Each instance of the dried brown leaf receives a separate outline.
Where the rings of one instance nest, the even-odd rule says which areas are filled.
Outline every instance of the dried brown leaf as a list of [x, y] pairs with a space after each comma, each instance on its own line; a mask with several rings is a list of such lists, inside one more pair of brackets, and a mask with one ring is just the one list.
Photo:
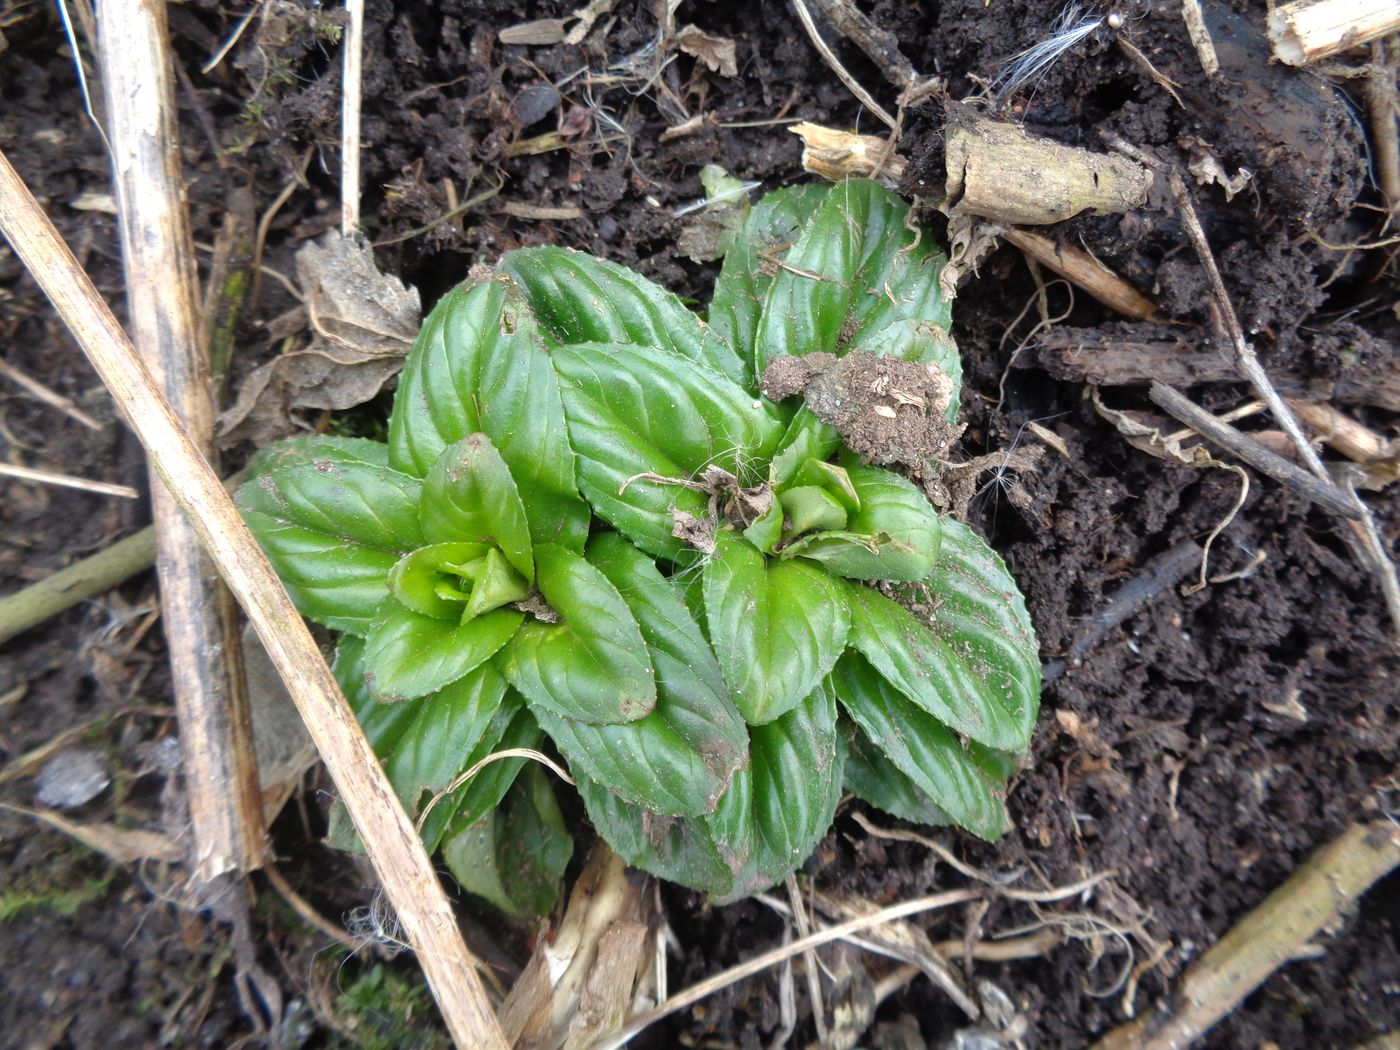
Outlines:
[[261, 446], [300, 428], [292, 413], [301, 409], [341, 411], [363, 403], [377, 395], [402, 366], [421, 321], [421, 304], [417, 291], [377, 269], [371, 247], [362, 239], [330, 232], [319, 242], [308, 243], [297, 252], [297, 275], [303, 290], [311, 341], [306, 349], [286, 353], [253, 371], [245, 380], [234, 405], [220, 418], [219, 437], [225, 445], [248, 439]]
[[712, 72], [717, 72], [726, 77], [737, 77], [737, 67], [735, 42], [730, 38], [707, 33], [691, 23], [681, 28], [675, 38], [675, 42], [681, 51], [698, 59]]

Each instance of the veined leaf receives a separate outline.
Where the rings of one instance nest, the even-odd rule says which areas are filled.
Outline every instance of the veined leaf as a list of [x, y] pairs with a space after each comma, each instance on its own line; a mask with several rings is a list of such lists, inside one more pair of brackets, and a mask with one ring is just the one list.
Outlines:
[[376, 613], [376, 619], [367, 636], [365, 655], [366, 681], [372, 696], [381, 702], [396, 702], [414, 699], [436, 691], [470, 673], [496, 653], [515, 634], [525, 617], [513, 609], [498, 609], [476, 617], [463, 624], [415, 613], [392, 598], [385, 598]]
[[320, 456], [308, 462], [294, 462], [295, 449], [281, 462], [239, 488], [235, 498], [240, 512], [274, 566], [302, 615], [333, 629], [362, 634], [369, 629], [375, 607], [386, 597], [388, 573], [400, 556], [422, 544], [417, 511], [420, 481], [391, 469], [343, 456]]
[[536, 576], [539, 590], [561, 623], [534, 621], [523, 626], [501, 657], [501, 666], [510, 682], [534, 708], [586, 722], [610, 724], [640, 720], [654, 709], [657, 701], [656, 678], [636, 619], [608, 578], [578, 554], [556, 545], [540, 545], [535, 548]]
[[492, 440], [518, 486], [534, 543], [554, 542], [581, 550], [588, 532], [589, 512], [576, 491], [574, 462], [556, 380], [537, 324], [518, 289], [506, 278], [462, 285], [447, 295], [428, 316], [401, 373], [389, 430], [389, 461], [398, 469], [423, 477], [446, 447], [479, 431]]
[[[488, 662], [416, 704], [416, 715], [384, 762], [385, 770], [407, 812], [416, 817], [431, 796], [445, 788], [465, 768], [463, 763], [489, 735], [488, 747], [499, 739], [514, 712], [502, 705], [508, 688], [503, 677]], [[425, 837], [425, 848], [434, 851], [446, 822], [441, 820], [432, 837]], [[432, 816], [449, 801], [445, 799], [433, 808]], [[450, 816], [450, 806], [443, 815]]]
[[824, 684], [781, 718], [750, 730], [750, 769], [738, 772], [715, 813], [705, 820], [720, 854], [736, 877], [728, 900], [752, 894], [784, 878], [807, 858], [831, 825], [841, 794], [845, 762], [844, 743], [838, 734], [836, 701]]
[[953, 732], [890, 685], [859, 654], [849, 653], [840, 659], [828, 680], [843, 708], [880, 752], [925, 795], [959, 824], [988, 841], [996, 841], [1007, 828], [1003, 785], [987, 773], [976, 757], [974, 743], [965, 748]]
[[845, 646], [851, 619], [839, 583], [818, 568], [795, 561], [769, 561], [745, 540], [729, 532], [716, 534], [716, 552], [703, 569], [706, 618], [712, 644], [738, 707], [751, 726], [770, 722], [798, 705], [827, 674]]
[[489, 542], [499, 547], [509, 563], [531, 584], [534, 578], [531, 536], [521, 495], [504, 460], [486, 434], [474, 433], [444, 450], [429, 469], [423, 485], [420, 507], [420, 519], [424, 540], [429, 543], [462, 542]]
[[1000, 558], [968, 527], [946, 516], [941, 521], [943, 535], [935, 570], [922, 582], [904, 587], [902, 593], [928, 617], [927, 623], [898, 603], [865, 586], [848, 584], [851, 616], [850, 642], [892, 686], [953, 730], [991, 748], [1019, 753], [1029, 745], [1039, 707], [1040, 675], [1037, 646], [1023, 600]]
[[777, 263], [797, 239], [801, 228], [830, 192], [830, 187], [817, 184], [803, 184], [770, 192], [754, 205], [725, 256], [720, 275], [716, 282], [709, 310], [709, 320], [712, 330], [729, 344], [744, 361], [744, 383], [750, 389], [757, 389], [753, 353], [761, 309], [774, 275], [780, 272]]
[[[445, 835], [454, 835], [477, 823], [497, 806], [520, 772], [531, 761], [521, 756], [493, 760], [482, 766], [475, 775], [437, 807], [444, 809], [443, 819], [450, 817]], [[537, 750], [542, 743], [542, 732], [520, 695], [512, 689], [508, 689], [499, 717], [510, 715], [504, 730], [497, 738], [487, 733], [478, 746], [462, 763], [462, 771], [466, 772], [494, 754], [517, 749]], [[436, 807], [425, 822], [424, 835], [436, 831]]]
[[734, 875], [720, 855], [703, 820], [651, 813], [626, 802], [580, 771], [575, 773], [579, 793], [589, 817], [599, 834], [626, 863], [658, 877], [719, 897], [727, 897], [733, 889]]
[[801, 539], [781, 551], [784, 557], [800, 556], [821, 562], [829, 572], [849, 578], [915, 581], [924, 579], [933, 570], [940, 546], [940, 520], [926, 497], [910, 482], [889, 471], [876, 467], [853, 465], [845, 468], [860, 504], [839, 536], [817, 533]]
[[[418, 700], [389, 704], [373, 701], [365, 682], [364, 640], [348, 635], [340, 639], [333, 671], [370, 743], [411, 816], [427, 803], [426, 790], [437, 791], [497, 749], [534, 748], [541, 734], [517, 693], [506, 688], [479, 734], [475, 728], [488, 710], [493, 683], [502, 679], [488, 670]], [[430, 850], [440, 841], [447, 826], [463, 827], [476, 822], [499, 802], [525, 760], [515, 758], [489, 763], [472, 779], [435, 805], [429, 814], [421, 835]], [[357, 837], [342, 804], [332, 810], [329, 840], [338, 849], [360, 849]]]
[[673, 584], [661, 576], [651, 561], [616, 534], [604, 534], [592, 540], [586, 556], [614, 585], [637, 619], [656, 673], [658, 703], [651, 713], [636, 721], [615, 725], [594, 725], [558, 716], [542, 705], [535, 715], [575, 771], [581, 769], [628, 802], [657, 813], [696, 816], [712, 811], [735, 770], [747, 761], [748, 732], [726, 689], [716, 659]]
[[257, 477], [278, 469], [307, 464], [341, 465], [354, 463], [388, 468], [388, 447], [385, 443], [366, 439], [317, 434], [287, 438], [273, 443], [257, 451], [250, 459], [244, 471], [245, 480], [250, 481]]
[[933, 826], [943, 826], [954, 823], [914, 782], [890, 762], [857, 726], [845, 722], [848, 752], [845, 774], [845, 788], [864, 801], [902, 820]]
[[769, 287], [755, 335], [755, 371], [760, 377], [772, 357], [824, 351], [841, 354], [863, 343], [886, 328], [898, 321], [931, 322], [947, 331], [951, 312], [941, 293], [938, 279], [946, 260], [927, 237], [919, 238], [904, 225], [909, 207], [894, 194], [867, 180], [850, 180], [834, 186], [806, 224]]
[[559, 374], [571, 439], [579, 462], [579, 484], [596, 512], [649, 554], [675, 561], [687, 548], [674, 535], [673, 509], [705, 517], [707, 496], [683, 486], [696, 481], [707, 466], [718, 466], [748, 485], [763, 480], [760, 471], [783, 434], [783, 424], [771, 407], [727, 378], [666, 351], [620, 345], [590, 344], [558, 348], [551, 357]]
[[574, 847], [549, 781], [540, 767], [533, 765], [517, 779], [499, 807], [478, 824], [457, 834], [444, 845], [443, 858], [462, 888], [481, 897], [519, 919], [531, 919], [549, 913], [557, 900], [560, 882]]
[[503, 256], [497, 268], [519, 280], [542, 328], [560, 344], [615, 343], [670, 350], [684, 358], [725, 375], [738, 384], [746, 381], [738, 355], [674, 295], [629, 269], [572, 249], [549, 246], [516, 250]]

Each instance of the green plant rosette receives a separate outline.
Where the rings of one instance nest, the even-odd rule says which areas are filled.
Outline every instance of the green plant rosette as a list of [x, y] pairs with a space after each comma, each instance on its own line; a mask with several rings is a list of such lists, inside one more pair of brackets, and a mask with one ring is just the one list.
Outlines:
[[825, 836], [845, 790], [904, 819], [956, 824], [989, 841], [1006, 829], [1005, 782], [1025, 756], [1037, 717], [1040, 677], [1034, 633], [1017, 587], [998, 556], [966, 525], [938, 514], [908, 478], [858, 461], [799, 399], [773, 404], [758, 390], [765, 367], [778, 356], [863, 350], [932, 366], [961, 381], [939, 278], [945, 258], [907, 223], [907, 206], [872, 182], [781, 189], [754, 205], [727, 254], [705, 319], [635, 272], [562, 247], [520, 249], [447, 295], [428, 316], [401, 375], [386, 443], [331, 437], [294, 438], [259, 452], [236, 499], [304, 616], [340, 633], [335, 672], [404, 805], [465, 887], [520, 917], [550, 908], [572, 845], [548, 778], [520, 757], [482, 763], [505, 749], [550, 747], [568, 764], [593, 827], [630, 864], [729, 901], [783, 880]]

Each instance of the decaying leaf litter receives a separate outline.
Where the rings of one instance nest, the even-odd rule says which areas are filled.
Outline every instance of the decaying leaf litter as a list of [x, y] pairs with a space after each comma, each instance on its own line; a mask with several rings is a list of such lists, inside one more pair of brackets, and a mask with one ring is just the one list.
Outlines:
[[[1258, 476], [1249, 501], [1216, 544], [1212, 574], [1237, 571], [1266, 556], [1249, 574], [1183, 599], [1168, 582], [1068, 670], [1045, 701], [1079, 720], [1046, 722], [1036, 763], [1012, 796], [1021, 828], [996, 852], [972, 851], [980, 867], [1040, 869], [1055, 884], [1112, 867], [1129, 898], [1151, 912], [1150, 937], [1131, 969], [1140, 1011], [1175, 973], [1349, 820], [1384, 807], [1393, 737], [1385, 681], [1385, 616], [1332, 523]], [[366, 70], [365, 228], [376, 241], [430, 225], [419, 237], [380, 249], [379, 265], [434, 298], [471, 262], [522, 241], [577, 244], [685, 287], [691, 269], [674, 253], [675, 225], [646, 200], [672, 207], [699, 197], [698, 166], [715, 160], [737, 175], [784, 182], [798, 178], [798, 149], [777, 126], [727, 127], [796, 116], [834, 127], [874, 129], [808, 44], [796, 16], [760, 23], [753, 12], [679, 9], [677, 20], [736, 43], [743, 75], [737, 85], [651, 43], [658, 23], [645, 11], [604, 13], [596, 4], [581, 45], [539, 44], [512, 58], [494, 33], [519, 19], [443, 10], [400, 17], [370, 9]], [[1000, 114], [1061, 142], [1107, 153], [1099, 128], [1183, 165], [1205, 151], [1229, 174], [1255, 173], [1231, 201], [1214, 184], [1193, 191], [1235, 308], [1282, 393], [1332, 405], [1385, 440], [1396, 370], [1388, 292], [1386, 226], [1365, 179], [1360, 129], [1336, 91], [1268, 66], [1261, 19], [1206, 9], [1221, 74], [1207, 79], [1179, 9], [1125, 10], [1117, 36], [1097, 26]], [[1236, 480], [1143, 462], [1082, 401], [1083, 381], [1056, 373], [1069, 351], [1096, 340], [1119, 354], [1137, 344], [1189, 378], [1172, 383], [1221, 416], [1245, 400], [1230, 359], [1213, 345], [1205, 282], [1169, 204], [1049, 229], [1053, 241], [1112, 268], [1181, 325], [1125, 328], [1079, 295], [1068, 320], [1039, 333], [1005, 376], [1008, 354], [1034, 323], [1064, 311], [1065, 287], [1031, 277], [1015, 251], [992, 254], [960, 290], [955, 331], [970, 378], [968, 449], [1004, 465], [972, 507], [1029, 591], [1047, 659], [1070, 653], [1160, 555], [1208, 535], [1239, 495]], [[255, 97], [259, 148], [242, 151], [262, 209], [286, 186], [308, 144], [335, 153], [339, 121], [333, 42], [298, 30], [293, 11], [267, 4], [223, 61], [243, 61], [248, 80], [191, 80], [184, 143], [211, 156], [199, 109], [219, 133]], [[1291, 966], [1213, 1039], [1340, 1040], [1383, 1031], [1393, 1020], [1374, 991], [1390, 960], [1384, 912], [1369, 904], [1322, 959]], [[869, 21], [901, 42], [912, 70], [942, 73], [961, 99], [1056, 24], [1055, 5], [945, 11], [937, 24], [875, 4]], [[1016, 964], [994, 976], [1036, 1038], [1079, 1043], [1121, 1017], [1127, 985], [1105, 1002], [1085, 994], [1093, 941], [1075, 966]], [[946, 884], [920, 860], [846, 825], [819, 853], [818, 885], [875, 900], [904, 900]], [[754, 927], [781, 930], [757, 905], [708, 912], [673, 897], [669, 916], [686, 952], [671, 987], [753, 953]], [[45, 451], [43, 464], [127, 483], [140, 479], [110, 468], [111, 429], [85, 454], [83, 428], [16, 393], [6, 426]], [[46, 629], [14, 686], [61, 711], [83, 703], [95, 664], [57, 670], [75, 632], [112, 616], [99, 605]], [[105, 159], [79, 128], [57, 143], [39, 138], [16, 161], [53, 204], [105, 183]], [[137, 525], [127, 510], [13, 485], [20, 528], [61, 505], [91, 531], [74, 542], [94, 548]], [[267, 266], [293, 273], [291, 251], [338, 220], [313, 188], [292, 193], [269, 225]], [[761, 979], [710, 1003], [697, 1025], [776, 1032], [781, 1011]], [[905, 111], [898, 152], [941, 193], [944, 174], [935, 150], [942, 117], [917, 105]], [[52, 349], [25, 349], [6, 360], [80, 401], [91, 375]], [[1012, 454], [1031, 446], [1029, 421], [1054, 432], [1069, 450], [1019, 474], [1024, 511], [1000, 496]], [[174, 21], [177, 48], [212, 57], [237, 23], [197, 8]], [[224, 175], [192, 166], [196, 240], [217, 232]], [[518, 130], [488, 116], [543, 83], [559, 100], [537, 126]], [[833, 51], [892, 113], [897, 93], [857, 51], [827, 32]], [[951, 1008], [920, 980], [878, 1016], [893, 1027], [904, 1009], [935, 1019]], [[101, 273], [100, 225], [75, 236], [94, 216], [72, 212], [65, 230]], [[133, 655], [161, 674], [148, 635], [138, 635], [131, 653], [101, 665], [116, 684]], [[503, 163], [511, 142], [555, 129], [556, 149]], [[42, 73], [29, 83], [75, 90], [70, 65], [24, 58]], [[1103, 396], [1113, 407], [1152, 412], [1137, 379]], [[33, 22], [6, 29], [13, 59], [51, 29]], [[51, 323], [39, 300], [20, 298], [15, 317], [37, 335]], [[578, 209], [578, 220], [516, 219], [520, 206]], [[495, 199], [442, 220], [491, 185], [501, 171], [511, 176]], [[263, 291], [269, 317], [297, 305], [273, 283]], [[51, 107], [29, 106], [30, 134], [52, 129]], [[1355, 70], [1390, 62], [1385, 50], [1343, 57]], [[1123, 960], [1105, 934], [1104, 991]], [[1034, 312], [998, 353], [1003, 335], [1029, 300]], [[1009, 905], [993, 901], [980, 926], [997, 930]], [[289, 65], [306, 80], [285, 91], [275, 74]], [[334, 200], [333, 182], [309, 169], [321, 196]], [[427, 28], [434, 16], [457, 19], [454, 33]], [[241, 343], [235, 374], [259, 362]], [[1192, 364], [1162, 350], [1186, 339]], [[1183, 558], [1180, 580], [1194, 579], [1199, 562]], [[47, 735], [43, 725], [24, 727], [33, 746]], [[1241, 423], [1266, 444], [1268, 425]]]

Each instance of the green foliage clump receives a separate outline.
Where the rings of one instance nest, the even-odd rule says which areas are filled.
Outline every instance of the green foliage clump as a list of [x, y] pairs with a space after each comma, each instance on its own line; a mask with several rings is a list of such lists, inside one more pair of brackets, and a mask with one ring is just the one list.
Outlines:
[[520, 915], [547, 907], [570, 848], [549, 781], [508, 757], [461, 778], [489, 754], [551, 742], [567, 762], [595, 829], [630, 864], [729, 901], [764, 888], [796, 869], [826, 832], [845, 789], [904, 819], [960, 825], [989, 840], [1005, 829], [1004, 782], [1025, 755], [1037, 714], [1040, 681], [1035, 640], [1022, 598], [1000, 559], [966, 525], [939, 515], [908, 479], [861, 461], [799, 397], [775, 404], [759, 392], [767, 366], [781, 356], [862, 351], [930, 366], [951, 380], [947, 419], [955, 418], [960, 369], [938, 280], [945, 258], [906, 227], [906, 205], [870, 182], [778, 190], [755, 205], [727, 255], [704, 322], [677, 298], [627, 269], [560, 247], [516, 250], [448, 295], [428, 316], [401, 377], [385, 443], [339, 437], [296, 438], [259, 452], [237, 500], [305, 616], [341, 633], [335, 671], [408, 812], [419, 815], [437, 794], [421, 830], [466, 885]]

